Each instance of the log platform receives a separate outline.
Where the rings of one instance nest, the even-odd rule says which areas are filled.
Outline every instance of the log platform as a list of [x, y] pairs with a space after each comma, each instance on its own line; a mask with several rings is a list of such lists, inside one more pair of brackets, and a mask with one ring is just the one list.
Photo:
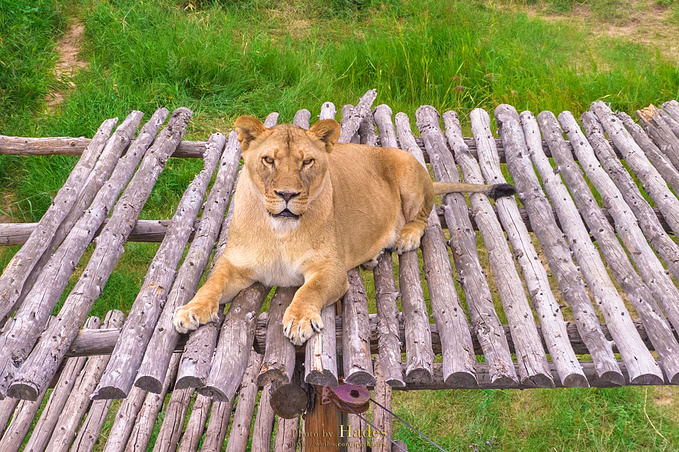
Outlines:
[[[240, 293], [216, 320], [183, 337], [171, 328], [172, 311], [192, 298], [211, 260], [224, 250], [234, 207], [230, 203], [242, 160], [236, 134], [215, 134], [203, 141], [182, 141], [192, 112], [183, 107], [170, 114], [161, 108], [140, 128], [143, 113], [134, 110], [116, 129], [117, 118], [105, 120], [92, 139], [0, 137], [0, 154], [82, 156], [40, 223], [0, 223], [0, 246], [20, 246], [0, 277], [0, 451], [41, 450], [218, 450], [295, 451], [303, 442], [306, 450], [341, 450], [314, 439], [312, 426], [330, 422], [353, 428], [368, 428], [357, 413], [341, 414], [321, 389], [343, 383], [369, 387], [381, 405], [391, 407], [393, 390], [588, 387], [679, 384], [679, 198], [679, 105], [675, 100], [637, 112], [638, 121], [597, 101], [578, 120], [569, 112], [531, 114], [502, 104], [492, 113], [477, 109], [470, 113], [472, 136], [464, 138], [458, 114], [423, 105], [412, 118], [385, 105], [373, 106], [377, 93], [372, 89], [354, 105], [342, 107], [340, 141], [402, 148], [411, 153], [442, 182], [499, 183], [511, 178], [518, 195], [494, 201], [483, 195], [445, 194], [430, 215], [420, 251], [397, 256], [387, 249], [372, 269], [351, 268], [347, 295], [321, 313], [326, 327], [303, 347], [294, 347], [284, 336], [280, 321], [297, 288], [271, 288], [256, 284]], [[128, 241], [162, 242], [129, 314], [111, 310], [104, 320], [89, 316]], [[170, 157], [203, 159], [203, 168], [188, 187], [172, 219], [139, 220], [139, 214]], [[97, 246], [71, 293], [64, 293], [77, 264], [90, 244]], [[373, 409], [373, 426], [391, 435], [391, 416], [384, 409]], [[320, 119], [336, 118], [338, 109], [328, 101], [321, 106]], [[404, 442], [373, 444], [372, 450], [406, 450]], [[303, 108], [292, 122], [309, 129], [311, 113]], [[277, 124], [277, 112], [266, 118], [267, 127]], [[66, 300], [58, 313], [53, 311], [60, 298]], [[497, 136], [490, 127], [493, 115], [498, 126]], [[261, 308], [270, 295], [268, 313]], [[152, 434], [161, 419], [160, 433]]]

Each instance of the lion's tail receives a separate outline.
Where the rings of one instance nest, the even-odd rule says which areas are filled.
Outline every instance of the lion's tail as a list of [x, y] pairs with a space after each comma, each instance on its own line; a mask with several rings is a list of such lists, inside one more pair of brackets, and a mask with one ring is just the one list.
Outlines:
[[436, 195], [456, 192], [479, 193], [485, 194], [494, 199], [502, 197], [514, 195], [516, 191], [514, 186], [504, 183], [500, 184], [488, 185], [461, 183], [456, 183], [434, 182], [434, 191]]

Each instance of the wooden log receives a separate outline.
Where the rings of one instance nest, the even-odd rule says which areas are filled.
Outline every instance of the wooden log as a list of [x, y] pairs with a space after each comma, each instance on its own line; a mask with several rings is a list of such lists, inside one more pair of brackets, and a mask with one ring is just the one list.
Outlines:
[[658, 146], [663, 154], [666, 156], [675, 168], [679, 168], [679, 137], [676, 136], [670, 126], [660, 113], [663, 110], [659, 110], [652, 104], [641, 110], [637, 110], [636, 114], [644, 128]]
[[43, 216], [26, 243], [14, 256], [6, 266], [0, 278], [0, 322], [16, 308], [26, 281], [35, 265], [48, 248], [56, 231], [72, 209], [77, 201], [83, 185], [99, 158], [117, 122], [117, 118], [104, 121], [74, 168], [64, 184], [55, 197], [51, 205]]
[[195, 389], [193, 388], [174, 390], [167, 405], [160, 430], [155, 440], [153, 452], [172, 452], [176, 451], [182, 434], [184, 423]]
[[309, 129], [311, 113], [306, 109], [302, 109], [297, 111], [293, 119], [293, 124], [305, 129]]
[[158, 416], [163, 406], [166, 394], [175, 380], [178, 367], [179, 357], [177, 353], [173, 358], [167, 372], [163, 386], [163, 389], [160, 394], [147, 393], [145, 399], [137, 416], [125, 448], [125, 452], [139, 452], [146, 451], [150, 442]]
[[274, 452], [296, 452], [299, 438], [299, 432], [300, 418], [298, 417], [293, 419], [289, 419], [279, 418], [277, 422], [276, 436], [274, 443]]
[[338, 386], [337, 358], [337, 343], [335, 331], [335, 305], [330, 305], [323, 308], [321, 312], [321, 316], [324, 326], [320, 333], [317, 333], [308, 340], [305, 346], [305, 374], [304, 381], [309, 384], [323, 386]]
[[[432, 313], [437, 325], [441, 341], [445, 378], [450, 384], [462, 387], [474, 387], [476, 383], [474, 364], [476, 360], [474, 355], [470, 329], [465, 310], [461, 305], [453, 279], [453, 270], [451, 266], [444, 235], [438, 217], [433, 210], [428, 219], [422, 242], [422, 252], [425, 275], [428, 283]], [[431, 155], [448, 152], [444, 135], [439, 126], [439, 114], [432, 106], [422, 106], [416, 112], [417, 126]], [[416, 151], [420, 148], [411, 147], [414, 154], [426, 169], [422, 154]]]
[[[399, 328], [397, 299], [399, 295], [395, 288], [392, 253], [385, 250], [378, 259], [378, 263], [373, 270], [375, 285], [375, 296], [379, 321], [378, 332], [379, 355], [383, 373], [388, 384], [401, 386], [405, 385], [401, 369], [401, 343], [399, 335]], [[374, 116], [383, 147], [398, 147], [395, 128], [392, 119], [391, 109], [385, 105], [379, 105], [375, 110]]]
[[211, 369], [205, 386], [199, 389], [199, 393], [211, 397], [217, 401], [232, 401], [237, 389], [246, 370], [250, 353], [254, 340], [254, 336], [257, 316], [270, 289], [256, 283], [240, 292], [232, 302], [229, 310], [223, 322]]
[[271, 442], [274, 424], [275, 416], [274, 412], [271, 406], [271, 396], [272, 384], [270, 383], [262, 388], [261, 396], [259, 401], [252, 437], [252, 444], [251, 449], [256, 451], [269, 452], [271, 449]]
[[359, 127], [359, 135], [361, 144], [364, 144], [370, 146], [378, 146], [378, 137], [375, 131], [375, 123], [374, 119], [373, 114], [367, 114], [363, 119]]
[[[56, 426], [78, 377], [85, 365], [87, 360], [86, 356], [67, 360], [56, 385], [34, 428], [34, 432], [29, 439], [24, 450], [31, 451], [41, 451], [45, 449]], [[86, 330], [97, 330], [100, 326], [102, 321], [97, 317], [90, 317], [85, 324]], [[45, 387], [35, 402], [21, 403], [31, 407], [30, 403], [36, 403], [39, 408], [40, 402], [46, 391]], [[9, 445], [0, 441], [0, 450], [10, 450], [4, 447]], [[20, 445], [29, 427], [26, 426], [26, 431], [18, 439]], [[10, 432], [8, 431], [3, 439], [10, 438]], [[29, 420], [28, 425], [32, 422]], [[18, 408], [16, 413], [19, 413]]]
[[373, 385], [375, 380], [370, 349], [370, 336], [368, 300], [359, 269], [355, 268], [348, 272], [349, 288], [342, 300], [343, 316], [342, 354], [343, 362], [344, 379], [347, 384], [366, 386]]
[[201, 452], [222, 452], [223, 446], [230, 423], [233, 405], [233, 400], [225, 402], [213, 402], [210, 416], [208, 426], [205, 433], [203, 443], [201, 448]]
[[[679, 233], [679, 201], [667, 185], [668, 179], [662, 179], [667, 176], [661, 174], [648, 160], [639, 146], [625, 128], [619, 119], [613, 114], [608, 106], [602, 102], [594, 102], [589, 109], [596, 115], [606, 132], [613, 141], [617, 149], [621, 151], [627, 164], [641, 182], [644, 189], [659, 208], [675, 234]], [[679, 185], [672, 187], [679, 191]]]
[[[81, 421], [90, 405], [90, 396], [103, 372], [111, 355], [100, 355], [88, 359], [86, 364], [78, 377], [60, 416], [57, 424], [47, 446], [50, 451], [68, 451], [77, 434]], [[125, 319], [124, 313], [117, 310], [111, 310], [107, 315], [103, 324], [103, 328], [121, 327]]]
[[12, 418], [15, 409], [19, 403], [19, 399], [11, 398], [6, 398], [0, 402], [0, 439], [3, 436], [11, 418]]
[[405, 442], [396, 440], [398, 441], [393, 441], [395, 442], [391, 444], [391, 452], [408, 452], [407, 444]]
[[79, 452], [88, 452], [93, 451], [99, 439], [112, 403], [112, 400], [99, 400], [92, 402], [86, 418], [84, 422], [80, 427], [79, 431], [72, 445], [71, 450]]
[[[670, 325], [663, 316], [663, 311], [675, 328], [679, 327], [679, 308], [676, 304], [679, 299], [679, 292], [653, 250], [648, 243], [628, 205], [624, 201], [622, 193], [605, 172], [594, 155], [594, 151], [584, 136], [572, 115], [568, 112], [564, 112], [558, 117], [572, 143], [590, 183], [594, 185], [605, 204], [614, 217], [615, 230], [627, 249], [644, 281], [638, 275], [627, 258], [613, 230], [600, 214], [597, 224], [603, 222], [609, 227], [597, 228], [593, 235], [601, 245], [604, 255], [609, 262], [617, 257], [610, 248], [617, 248], [620, 259], [609, 265], [617, 278], [624, 280], [621, 285], [628, 294], [628, 298], [643, 321], [659, 354], [665, 374], [670, 381], [679, 381], [679, 344], [673, 334]], [[611, 247], [605, 245], [605, 234], [611, 241]], [[588, 223], [591, 229], [595, 227], [590, 218]], [[629, 296], [631, 291], [636, 291], [634, 296]]]
[[257, 379], [259, 386], [264, 386], [268, 383], [274, 383], [274, 387], [291, 382], [295, 366], [295, 346], [284, 336], [282, 319], [285, 311], [292, 300], [297, 289], [296, 287], [278, 287], [269, 305], [266, 338], [266, 347], [260, 372]]
[[401, 353], [403, 344], [399, 331], [399, 327], [397, 299], [399, 295], [395, 288], [392, 253], [385, 250], [378, 259], [378, 264], [373, 270], [375, 285], [375, 301], [377, 308], [377, 316], [378, 320], [377, 333], [378, 354], [383, 365], [385, 379], [391, 386], [405, 386], [401, 369]]
[[[343, 129], [348, 130], [345, 125], [350, 123], [350, 118], [354, 118], [358, 117], [353, 105], [348, 104], [343, 106], [341, 114], [342, 118], [341, 124]], [[360, 137], [358, 134], [358, 128], [354, 134], [355, 135], [345, 137], [347, 142], [356, 143], [356, 144], [360, 143]], [[348, 132], [345, 133], [348, 135]]]
[[208, 397], [198, 394], [195, 399], [187, 425], [181, 437], [181, 441], [179, 445], [178, 452], [196, 452], [199, 444], [204, 432], [210, 409], [212, 405], [212, 400]]
[[[154, 257], [145, 276], [143, 285], [137, 295], [105, 373], [93, 395], [93, 400], [123, 398], [129, 393], [156, 325], [177, 275], [177, 266], [182, 258], [195, 219], [202, 205], [207, 188], [222, 153], [226, 140], [222, 134], [215, 134], [211, 138], [206, 151], [203, 170], [197, 175], [188, 187], [178, 205], [169, 230]], [[141, 385], [143, 389], [157, 393], [161, 391], [170, 356], [168, 356], [156, 368], [157, 386]], [[160, 344], [154, 343], [149, 351], [154, 358]], [[175, 330], [166, 323], [160, 326], [161, 330]], [[172, 354], [175, 345], [171, 345], [168, 355]], [[202, 222], [204, 227], [208, 222]], [[192, 247], [198, 242], [194, 241]], [[189, 266], [185, 261], [184, 265]]]
[[[136, 131], [143, 116], [143, 112], [133, 111], [111, 136], [94, 168], [84, 183], [77, 201], [69, 214], [63, 221], [54, 234], [51, 242], [30, 273], [22, 291], [23, 297], [28, 293], [37, 279], [40, 273], [56, 250], [89, 206], [101, 188], [111, 175], [123, 152], [129, 145]], [[148, 147], [156, 135], [168, 113], [166, 109], [160, 109], [142, 129], [139, 134], [137, 145], [144, 147]]]
[[[240, 159], [240, 149], [237, 143], [237, 133], [231, 132], [229, 139], [229, 144], [222, 155], [220, 167], [215, 181], [203, 209], [201, 226], [185, 257], [172, 289], [152, 331], [152, 336], [147, 336], [149, 343], [136, 377], [135, 385], [152, 392], [158, 392], [162, 385], [162, 377], [180, 335], [173, 326], [172, 321], [175, 310], [189, 301], [195, 294], [202, 274], [207, 265], [211, 252], [215, 245], [228, 203], [229, 195], [232, 189]], [[220, 154], [225, 142], [222, 135], [218, 145]], [[205, 178], [205, 188], [210, 179], [211, 174]], [[214, 173], [214, 166], [210, 168]]]
[[[435, 390], [450, 389], [443, 383], [442, 374], [442, 368], [440, 363], [435, 363], [432, 383], [422, 383], [410, 380], [404, 390]], [[479, 389], [534, 389], [534, 387], [517, 384], [518, 385], [503, 385], [491, 384], [488, 377], [487, 363], [477, 363], [476, 368], [479, 379]], [[590, 362], [581, 362], [582, 367], [585, 374], [588, 379], [590, 387], [595, 388], [614, 388], [620, 386], [608, 380], [599, 379], [596, 372], [594, 363]], [[629, 385], [631, 384], [642, 385], [642, 383], [631, 383], [628, 370], [624, 362], [620, 361], [618, 363], [624, 377], [625, 384]], [[560, 382], [555, 368], [550, 362], [550, 370], [554, 378], [557, 388], [563, 388]], [[396, 391], [400, 388], [392, 388]]]
[[[7, 427], [6, 431], [0, 440], [0, 449], [4, 452], [15, 452], [19, 450], [24, 440], [30, 429], [35, 416], [40, 408], [47, 389], [44, 389], [35, 401], [21, 400], [18, 404], [11, 422]], [[34, 429], [32, 434], [28, 439], [41, 434], [41, 431]], [[27, 451], [36, 449], [30, 449], [27, 447], [23, 449]]]
[[679, 122], [679, 103], [675, 100], [671, 100], [662, 104], [663, 109], [668, 112], [668, 113], [675, 121]]
[[303, 424], [302, 449], [306, 452], [340, 452], [339, 442], [337, 440], [340, 436], [341, 411], [332, 403], [322, 403], [322, 388], [317, 385], [312, 393], [315, 399], [313, 403], [313, 408], [305, 415]]
[[[602, 128], [595, 116], [590, 112], [585, 112], [581, 117], [586, 136], [594, 151], [596, 156], [608, 175], [619, 189], [626, 203], [632, 211], [646, 237], [656, 252], [661, 256], [668, 266], [668, 268], [675, 278], [679, 278], [679, 247], [666, 232], [654, 210], [642, 195], [635, 182], [614, 153], [608, 142], [604, 137]], [[611, 217], [608, 222], [613, 222]]]
[[319, 116], [319, 120], [328, 119], [334, 119], [336, 115], [336, 109], [335, 105], [331, 102], [325, 102], [321, 107], [321, 111]]
[[[137, 416], [141, 409], [146, 397], [147, 393], [139, 388], [133, 387], [127, 397], [122, 400], [121, 404], [116, 413], [114, 423], [109, 432], [103, 451], [106, 452], [123, 452], [134, 427]], [[176, 353], [177, 359], [179, 355]]]
[[255, 409], [258, 390], [258, 386], [256, 380], [260, 370], [262, 358], [261, 355], [253, 351], [250, 355], [247, 369], [243, 377], [239, 392], [231, 430], [229, 436], [226, 452], [245, 452], [249, 442], [250, 430]]
[[386, 408], [386, 410], [375, 404], [373, 408], [373, 422], [377, 429], [383, 433], [383, 437], [381, 441], [373, 442], [372, 449], [373, 452], [391, 452], [391, 443], [385, 439], [392, 437], [392, 416], [385, 410], [393, 411], [393, 404], [392, 387], [388, 385], [382, 372], [381, 363], [381, 359], [376, 356], [375, 365], [376, 382], [374, 390], [374, 397], [376, 402]]
[[[139, 215], [141, 210], [166, 162], [168, 157], [179, 142], [185, 131], [192, 112], [184, 107], [174, 112], [167, 127], [155, 142], [120, 198], [107, 226], [98, 239], [96, 248], [82, 275], [65, 301], [56, 319], [45, 333], [49, 340], [42, 341], [35, 349], [20, 371], [12, 387], [23, 397], [35, 397], [41, 388], [49, 382], [56, 372], [66, 352], [92, 306], [101, 293], [118, 260], [124, 251], [124, 243]], [[23, 342], [23, 350], [27, 350], [32, 341]], [[31, 332], [35, 333], [37, 326], [34, 322]], [[36, 287], [42, 287], [36, 283]]]
[[[638, 278], [631, 268], [632, 273], [621, 267], [621, 262], [626, 259], [624, 251], [618, 248], [619, 243], [609, 223], [601, 219], [597, 204], [573, 160], [569, 159], [570, 151], [563, 143], [562, 132], [553, 114], [546, 111], [537, 116], [543, 135], [549, 144], [561, 174], [569, 188], [575, 202], [569, 197], [557, 198], [552, 195], [551, 199], [559, 213], [564, 230], [577, 261], [613, 336], [630, 373], [632, 382], [662, 383], [662, 371], [636, 334], [629, 314], [609, 277], [602, 261], [583, 224], [575, 213], [577, 204], [579, 211], [589, 222], [590, 230], [598, 239], [602, 251], [621, 284], [627, 284], [622, 278]], [[539, 169], [543, 181], [554, 175], [553, 171], [547, 172], [547, 168]], [[640, 297], [637, 287], [627, 287], [629, 296]], [[610, 230], [608, 234], [602, 235], [606, 230]]]
[[675, 120], [668, 112], [662, 109], [657, 109], [657, 114], [659, 114], [663, 121], [665, 121], [676, 137], [679, 137], [679, 121]]
[[[519, 376], [521, 384], [542, 387], [552, 387], [554, 383], [548, 370], [546, 357], [542, 348], [538, 346], [540, 342], [532, 312], [499, 221], [491, 212], [489, 199], [484, 195], [470, 195], [471, 206], [477, 213], [475, 217], [481, 231], [488, 254], [489, 261], [517, 350], [517, 360], [519, 364]], [[481, 170], [476, 164], [462, 169], [466, 183], [484, 183], [480, 171], [484, 171], [485, 181], [490, 184], [497, 183], [494, 179], [495, 174], [488, 172], [491, 161], [494, 168], [499, 166], [497, 154], [494, 149], [488, 113], [480, 109], [476, 109], [471, 112], [472, 131], [477, 142]], [[501, 205], [514, 201], [505, 198], [496, 200], [499, 211]]]
[[[115, 203], [118, 196], [132, 176], [137, 165], [146, 151], [144, 147], [132, 147], [120, 160], [107, 184], [101, 189], [87, 211], [74, 227], [43, 270], [12, 321], [8, 322], [0, 335], [0, 342], [3, 346], [0, 350], [0, 399], [5, 394], [16, 370], [23, 362], [28, 355], [38, 336], [44, 328], [47, 321], [77, 264], [84, 253], [94, 234]], [[14, 350], [11, 360], [3, 351]]]
[[[613, 343], [604, 335], [596, 312], [579, 271], [572, 259], [571, 251], [566, 242], [563, 233], [557, 224], [555, 216], [535, 174], [532, 163], [547, 173], [551, 166], [541, 147], [540, 132], [536, 119], [529, 111], [521, 112], [520, 120], [528, 151], [525, 157], [523, 151], [514, 157], [508, 156], [508, 168], [517, 187], [519, 198], [528, 209], [536, 236], [541, 245], [548, 264], [557, 281], [564, 299], [572, 311], [577, 329], [594, 361], [598, 377], [616, 384], [624, 384], [623, 377], [613, 352]], [[545, 186], [549, 183], [548, 193], [553, 197], [570, 195], [558, 176], [552, 174], [551, 178], [544, 178]]]
[[[476, 240], [465, 198], [462, 194], [454, 193], [443, 196], [444, 213], [449, 229], [451, 238], [449, 242], [458, 276], [458, 280], [464, 292], [471, 319], [471, 331], [473, 336], [478, 338], [487, 361], [490, 365], [493, 381], [502, 382], [508, 379], [511, 383], [517, 381], [507, 340], [512, 337], [503, 329], [494, 307], [492, 294], [480, 263], [476, 244]], [[478, 171], [478, 165], [462, 138], [462, 132], [456, 112], [448, 112], [443, 115], [448, 143], [455, 154], [454, 160], [450, 152], [438, 152], [440, 148], [432, 148], [431, 162], [437, 180], [444, 182], [461, 182], [456, 165], [456, 158], [462, 168], [467, 168], [466, 172]]]
[[270, 401], [270, 405], [273, 411], [277, 416], [287, 419], [297, 418], [306, 412], [309, 406], [309, 396], [306, 390], [306, 384], [302, 383], [303, 367], [303, 357], [296, 360], [293, 374], [288, 383], [273, 382]]
[[[355, 414], [350, 413], [346, 417], [346, 426], [342, 425], [340, 428], [340, 438], [338, 438], [338, 443], [345, 444], [348, 450], [360, 452], [367, 452], [367, 439], [360, 434], [368, 430], [368, 424]], [[354, 432], [359, 432], [359, 437], [352, 436]]]
[[267, 117], [264, 122], [264, 124], [266, 128], [270, 128], [276, 125], [277, 122], [279, 117], [279, 113], [275, 112], [271, 112]]
[[630, 116], [623, 112], [619, 112], [617, 116], [622, 122], [629, 133], [638, 146], [643, 150], [643, 154], [638, 155], [633, 153], [633, 159], [640, 167], [640, 171], [647, 170], [648, 163], [642, 156], [644, 155], [660, 175], [665, 182], [676, 190], [679, 185], [679, 171], [660, 150], [642, 128]]
[[356, 106], [352, 109], [347, 109], [347, 113], [343, 108], [342, 115], [342, 127], [340, 133], [339, 142], [355, 142], [351, 139], [358, 133], [361, 124], [366, 117], [371, 114], [371, 106], [377, 96], [377, 91], [373, 89], [366, 92], [361, 98]]
[[[551, 358], [557, 369], [563, 385], [569, 387], [588, 387], [588, 383], [580, 366], [577, 358], [567, 338], [566, 326], [560, 306], [551, 290], [547, 273], [520, 216], [516, 201], [504, 198], [495, 203], [521, 269], [533, 305], [538, 315]], [[508, 105], [499, 105], [494, 112], [505, 148], [507, 159], [507, 166], [516, 181], [521, 180], [524, 189], [529, 190], [527, 179], [532, 175], [532, 182], [533, 193], [540, 193], [545, 205], [546, 199], [539, 189], [539, 184], [533, 170], [518, 113], [514, 108]], [[498, 182], [505, 181], [499, 165], [486, 165], [486, 174], [493, 174], [493, 179]], [[528, 193], [519, 189], [519, 196], [522, 201], [529, 197]]]

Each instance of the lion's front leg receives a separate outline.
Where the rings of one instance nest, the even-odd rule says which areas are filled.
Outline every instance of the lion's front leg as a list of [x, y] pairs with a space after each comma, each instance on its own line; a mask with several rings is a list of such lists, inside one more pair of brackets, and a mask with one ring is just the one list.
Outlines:
[[226, 255], [222, 255], [217, 261], [211, 275], [189, 303], [176, 309], [173, 319], [173, 325], [178, 332], [183, 333], [196, 329], [200, 325], [216, 319], [220, 301], [230, 302], [240, 291], [253, 283], [252, 275], [250, 271], [236, 266], [231, 263]]
[[320, 315], [323, 308], [335, 302], [345, 294], [348, 289], [348, 282], [346, 270], [342, 267], [318, 271], [311, 275], [296, 293], [291, 303], [286, 310], [283, 318], [284, 334], [290, 339], [292, 343], [298, 346], [303, 344], [324, 326]]

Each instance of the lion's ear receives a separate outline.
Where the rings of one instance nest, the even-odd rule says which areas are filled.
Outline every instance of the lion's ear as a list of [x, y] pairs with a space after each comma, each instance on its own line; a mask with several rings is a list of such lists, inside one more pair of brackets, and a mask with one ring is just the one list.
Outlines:
[[251, 116], [240, 116], [235, 122], [235, 126], [241, 146], [242, 151], [246, 151], [249, 147], [250, 143], [267, 130], [261, 121]]
[[326, 149], [329, 153], [339, 138], [340, 134], [340, 125], [335, 119], [326, 119], [316, 122], [314, 125], [309, 131], [326, 144]]

